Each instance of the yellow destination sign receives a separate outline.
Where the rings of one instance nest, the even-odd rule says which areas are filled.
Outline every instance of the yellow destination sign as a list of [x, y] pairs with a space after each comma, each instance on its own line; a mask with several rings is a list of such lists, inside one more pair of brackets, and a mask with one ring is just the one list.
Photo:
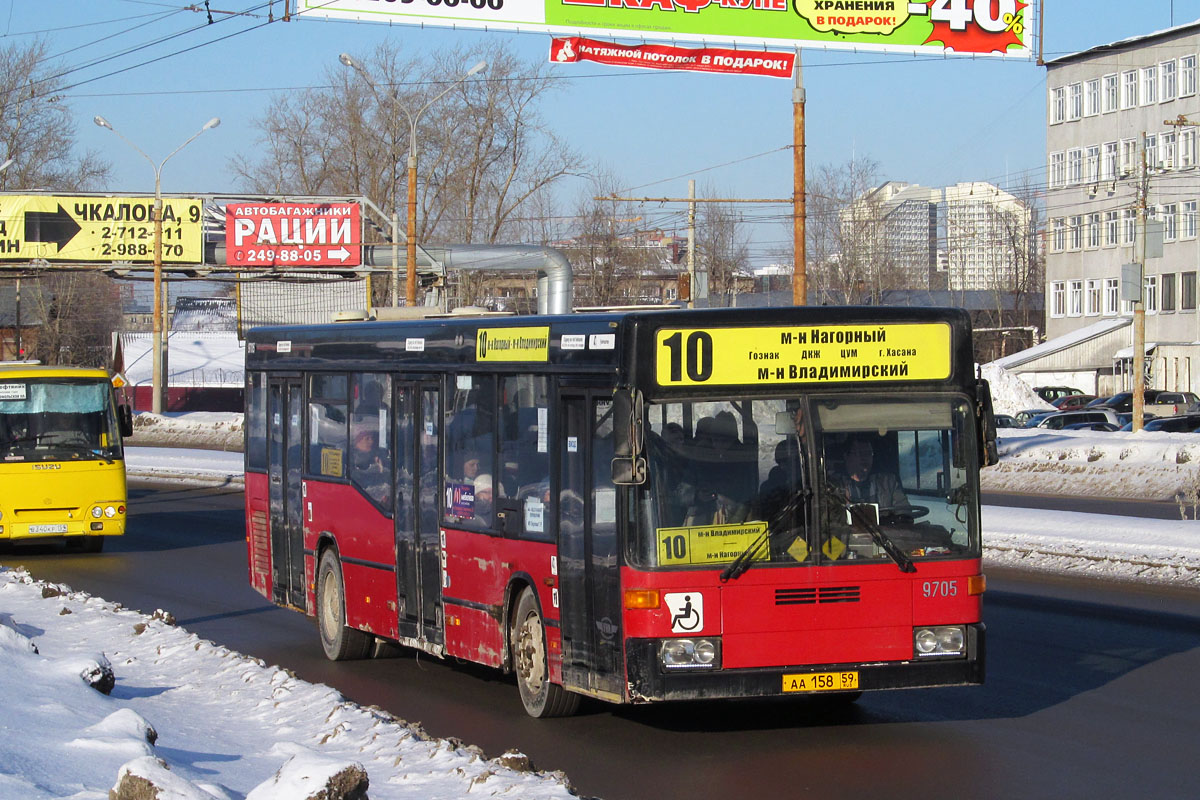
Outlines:
[[477, 362], [521, 362], [548, 361], [549, 351], [549, 327], [545, 326], [528, 327], [480, 328], [477, 335]]
[[696, 329], [666, 328], [656, 332], [656, 380], [660, 386], [727, 385], [753, 385], [779, 383], [818, 383], [942, 380], [950, 376], [951, 350], [951, 327], [944, 323], [907, 323], [872, 325], [817, 325]]
[[[759, 521], [740, 524], [724, 524], [657, 529], [659, 564], [664, 566], [718, 564], [731, 563], [765, 534], [767, 523]], [[764, 543], [759, 552], [754, 553], [753, 560], [765, 560], [770, 555]]]
[[[0, 196], [0, 261], [26, 261], [41, 259], [52, 262], [125, 263], [154, 263], [154, 198], [130, 197], [27, 196]], [[162, 263], [203, 263], [202, 200], [170, 198], [163, 201]]]

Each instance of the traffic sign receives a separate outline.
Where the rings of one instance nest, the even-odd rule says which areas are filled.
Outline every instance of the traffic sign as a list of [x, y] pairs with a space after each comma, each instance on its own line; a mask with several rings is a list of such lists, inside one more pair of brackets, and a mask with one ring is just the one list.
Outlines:
[[330, 203], [316, 204], [248, 202], [227, 204], [226, 209], [226, 263], [231, 266], [359, 266], [362, 260], [361, 211], [358, 203]]
[[[113, 197], [0, 195], [0, 261], [27, 261], [41, 259], [52, 262], [128, 263], [152, 263], [154, 259], [154, 197]], [[202, 201], [198, 199], [163, 198], [162, 262], [195, 264], [203, 261]]]

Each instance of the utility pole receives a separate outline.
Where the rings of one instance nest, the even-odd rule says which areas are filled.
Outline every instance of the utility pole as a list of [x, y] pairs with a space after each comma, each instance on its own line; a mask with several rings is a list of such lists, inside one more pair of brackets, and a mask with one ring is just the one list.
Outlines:
[[807, 290], [806, 259], [806, 206], [805, 183], [805, 105], [806, 95], [802, 78], [801, 51], [797, 48], [795, 63], [795, 85], [793, 91], [793, 112], [794, 192], [793, 199], [794, 257], [793, 280], [793, 306], [806, 306]]
[[1132, 420], [1131, 428], [1134, 432], [1142, 430], [1144, 423], [1144, 400], [1145, 384], [1144, 369], [1145, 329], [1144, 288], [1147, 247], [1146, 237], [1147, 229], [1147, 201], [1149, 176], [1145, 148], [1145, 133], [1142, 131], [1139, 145], [1141, 172], [1139, 182], [1137, 203], [1138, 223], [1138, 244], [1140, 251], [1138, 262], [1137, 298], [1134, 304], [1134, 335], [1132, 359], [1133, 377]]

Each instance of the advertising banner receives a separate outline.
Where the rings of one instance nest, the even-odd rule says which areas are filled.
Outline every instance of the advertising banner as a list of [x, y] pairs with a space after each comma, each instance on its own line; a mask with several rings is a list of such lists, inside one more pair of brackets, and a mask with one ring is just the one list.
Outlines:
[[298, 14], [405, 24], [544, 32], [553, 34], [622, 36], [664, 41], [692, 41], [754, 47], [777, 46], [905, 53], [959, 54], [1029, 58], [1033, 26], [1033, 3], [1019, 0], [791, 0], [404, 0], [298, 0]]
[[[154, 261], [155, 226], [153, 197], [99, 197], [95, 196], [3, 195], [0, 199], [0, 261], [27, 261], [38, 259], [55, 262], [124, 263], [148, 264]], [[164, 198], [160, 257], [163, 263], [197, 264], [203, 261], [202, 201], [198, 199]]]
[[795, 51], [780, 52], [738, 50], [723, 48], [686, 48], [664, 45], [623, 45], [580, 37], [552, 38], [549, 61], [556, 63], [569, 63], [588, 61], [623, 67], [666, 69], [790, 78], [795, 60]]
[[226, 261], [230, 266], [264, 266], [287, 265], [312, 266], [357, 266], [361, 264], [361, 212], [358, 203], [326, 203], [320, 204], [245, 202], [226, 205]]

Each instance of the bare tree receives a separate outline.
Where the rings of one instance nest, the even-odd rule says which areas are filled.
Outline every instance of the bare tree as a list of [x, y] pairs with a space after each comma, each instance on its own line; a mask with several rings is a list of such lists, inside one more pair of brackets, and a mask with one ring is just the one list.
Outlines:
[[553, 135], [539, 114], [540, 105], [559, 84], [550, 78], [545, 63], [521, 61], [504, 43], [405, 58], [393, 42], [386, 42], [362, 60], [371, 83], [353, 69], [335, 65], [326, 69], [327, 86], [275, 97], [266, 113], [255, 122], [260, 134], [254, 150], [234, 158], [231, 167], [249, 190], [261, 193], [332, 194], [365, 195], [385, 210], [403, 207], [407, 193], [407, 161], [411, 129], [405, 110], [415, 115], [457, 79], [466, 66], [482, 58], [488, 62], [487, 72], [462, 82], [420, 116], [415, 139], [418, 152], [418, 240], [488, 243], [518, 240], [529, 233], [520, 215], [524, 208], [561, 177], [582, 171], [583, 159]]
[[[749, 274], [749, 238], [739, 214], [732, 203], [702, 203], [698, 204], [695, 242], [697, 267], [707, 272], [709, 293], [715, 304], [725, 302], [736, 292], [738, 276]], [[719, 190], [711, 186], [704, 186], [701, 191], [702, 196], [723, 196]]]
[[589, 191], [579, 201], [576, 216], [576, 234], [564, 250], [576, 270], [575, 295], [577, 305], [611, 305], [636, 303], [640, 300], [646, 279], [656, 273], [661, 264], [661, 251], [649, 247], [635, 225], [642, 219], [633, 204], [613, 199], [594, 199], [598, 197], [615, 197], [619, 182], [615, 176], [606, 173], [596, 177]]
[[884, 206], [874, 192], [880, 185], [878, 162], [859, 155], [842, 164], [823, 164], [814, 170], [806, 185], [807, 212], [806, 239], [809, 282], [814, 293], [827, 293], [838, 302], [879, 302], [889, 291], [903, 287], [907, 284], [902, 255], [888, 241]]
[[57, 93], [62, 81], [55, 77], [54, 65], [49, 59], [44, 41], [36, 41], [28, 44], [0, 46], [0, 162], [10, 157], [14, 162], [0, 174], [0, 190], [27, 188], [81, 191], [100, 188], [109, 176], [109, 165], [90, 150], [78, 156], [75, 151], [75, 126], [68, 106]]
[[104, 366], [108, 365], [111, 333], [119, 329], [122, 320], [120, 300], [114, 281], [101, 273], [77, 270], [50, 273], [38, 279], [39, 291], [26, 294], [34, 304], [34, 314], [42, 323], [32, 350], [32, 357], [50, 364]]

